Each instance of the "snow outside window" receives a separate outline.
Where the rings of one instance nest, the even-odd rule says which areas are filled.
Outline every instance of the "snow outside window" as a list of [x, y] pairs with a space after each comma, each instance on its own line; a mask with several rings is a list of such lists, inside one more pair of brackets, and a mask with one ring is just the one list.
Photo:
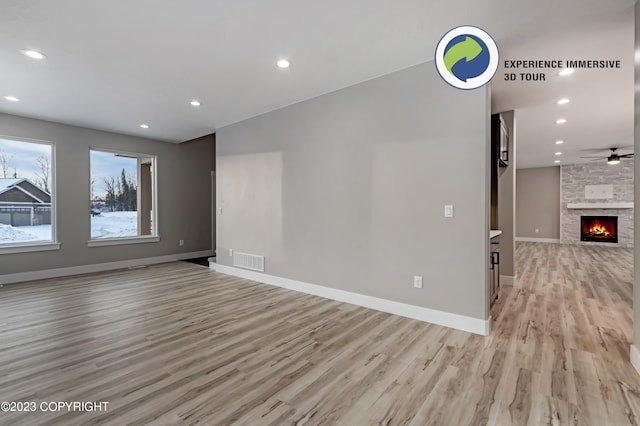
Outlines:
[[55, 186], [54, 163], [54, 147], [52, 143], [4, 136], [0, 137], [0, 252], [24, 251], [11, 248], [24, 248], [37, 250], [46, 248], [37, 248], [54, 243], [56, 239], [55, 226]]
[[150, 155], [110, 151], [99, 149], [90, 149], [90, 191], [91, 241], [114, 240], [121, 242], [133, 239], [143, 239], [157, 236], [157, 228], [155, 184], [155, 157]]

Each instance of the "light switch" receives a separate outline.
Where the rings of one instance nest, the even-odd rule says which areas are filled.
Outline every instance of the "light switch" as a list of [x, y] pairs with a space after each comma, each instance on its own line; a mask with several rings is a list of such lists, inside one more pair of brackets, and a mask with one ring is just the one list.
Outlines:
[[445, 205], [444, 208], [444, 217], [449, 218], [453, 218], [454, 216], [454, 212], [453, 205]]

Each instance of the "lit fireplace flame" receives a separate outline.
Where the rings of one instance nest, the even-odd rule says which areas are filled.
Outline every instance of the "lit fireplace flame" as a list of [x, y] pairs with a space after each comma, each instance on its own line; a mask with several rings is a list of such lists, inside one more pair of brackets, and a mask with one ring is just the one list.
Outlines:
[[594, 221], [590, 228], [588, 232], [588, 235], [592, 236], [603, 237], [610, 237], [611, 235], [610, 233], [605, 226], [604, 226], [598, 221]]

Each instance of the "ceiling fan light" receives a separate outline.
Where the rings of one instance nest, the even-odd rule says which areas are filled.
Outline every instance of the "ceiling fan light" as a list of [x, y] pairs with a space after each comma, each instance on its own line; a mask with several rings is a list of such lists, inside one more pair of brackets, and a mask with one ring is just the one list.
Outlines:
[[613, 155], [608, 157], [607, 162], [609, 165], [613, 165], [621, 163], [619, 158], [617, 155]]

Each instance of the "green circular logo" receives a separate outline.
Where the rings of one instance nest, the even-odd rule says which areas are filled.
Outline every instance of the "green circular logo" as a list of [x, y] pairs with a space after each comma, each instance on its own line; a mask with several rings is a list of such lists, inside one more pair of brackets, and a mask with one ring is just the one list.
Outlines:
[[468, 90], [480, 87], [489, 82], [497, 70], [499, 61], [497, 45], [491, 36], [480, 28], [469, 26], [462, 26], [453, 29], [445, 34], [437, 45], [435, 57], [436, 68], [441, 77], [448, 83], [456, 88]]

